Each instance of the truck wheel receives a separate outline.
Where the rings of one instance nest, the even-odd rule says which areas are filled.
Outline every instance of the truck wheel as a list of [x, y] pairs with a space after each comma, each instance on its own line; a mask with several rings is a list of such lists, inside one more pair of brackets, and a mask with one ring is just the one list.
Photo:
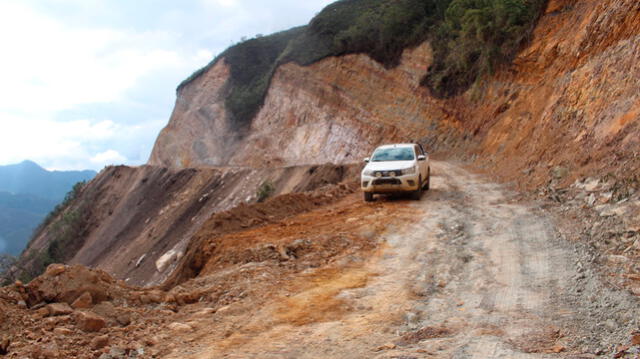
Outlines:
[[424, 186], [424, 190], [428, 190], [427, 191], [430, 189], [430, 167], [428, 168], [427, 179]]
[[364, 200], [367, 202], [372, 202], [374, 198], [373, 197], [373, 193], [369, 192], [364, 192]]
[[422, 179], [420, 175], [419, 179], [419, 183], [418, 187], [412, 194], [412, 198], [415, 200], [420, 200], [422, 195]]

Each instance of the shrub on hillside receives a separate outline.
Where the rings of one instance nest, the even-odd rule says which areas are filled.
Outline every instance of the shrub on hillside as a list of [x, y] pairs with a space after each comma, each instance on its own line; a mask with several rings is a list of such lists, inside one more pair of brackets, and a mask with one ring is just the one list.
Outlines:
[[434, 53], [434, 62], [423, 82], [436, 96], [447, 97], [455, 95], [465, 90], [482, 76], [491, 74], [502, 64], [510, 62], [523, 42], [529, 37], [546, 1], [542, 0], [452, 0], [448, 5], [443, 18], [433, 29], [431, 37]]
[[75, 184], [72, 188], [65, 196], [62, 202], [55, 206], [55, 207], [45, 218], [42, 222], [36, 229], [32, 238], [35, 238], [40, 231], [47, 226], [66, 208], [77, 198], [78, 198], [87, 181], [80, 181]]
[[264, 202], [264, 201], [275, 193], [275, 187], [271, 181], [266, 181], [261, 184], [256, 193], [257, 201], [260, 202]]

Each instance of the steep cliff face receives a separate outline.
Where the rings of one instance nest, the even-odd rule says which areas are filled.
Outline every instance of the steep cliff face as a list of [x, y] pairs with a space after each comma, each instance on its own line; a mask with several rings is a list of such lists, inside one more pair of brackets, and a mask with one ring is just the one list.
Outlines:
[[504, 169], [501, 174], [508, 179], [522, 178], [526, 174], [531, 186], [539, 185], [548, 178], [550, 168], [566, 168], [571, 174], [564, 179], [568, 182], [582, 175], [602, 175], [610, 172], [622, 177], [633, 175], [638, 170], [640, 90], [640, 2], [628, 0], [607, 1], [550, 1], [546, 12], [534, 33], [534, 41], [518, 57], [512, 67], [496, 75], [485, 88], [480, 101], [474, 103], [470, 94], [466, 95], [464, 105], [468, 131], [475, 134], [481, 161], [494, 168]]
[[[229, 75], [229, 69], [222, 61], [211, 69], [196, 79], [190, 85], [183, 88], [178, 98], [169, 124], [163, 129], [156, 142], [148, 164], [176, 168], [196, 167], [200, 165], [213, 166], [226, 164], [237, 139], [225, 117], [224, 101], [225, 85]], [[195, 157], [200, 160], [194, 162]]]
[[430, 96], [419, 84], [432, 57], [428, 43], [417, 48], [406, 51], [399, 66], [389, 71], [365, 55], [353, 55], [329, 58], [311, 66], [304, 67], [291, 63], [281, 66], [275, 74], [263, 107], [246, 132], [241, 134], [233, 130], [224, 111], [224, 81], [228, 74], [225, 63], [221, 61], [203, 76], [185, 87], [178, 95], [177, 105], [169, 124], [160, 135], [150, 159], [151, 164], [176, 167], [218, 165], [255, 166], [273, 166], [298, 164], [345, 163], [359, 161], [369, 153], [374, 145], [387, 141], [404, 141], [426, 139], [439, 146], [460, 135], [458, 120], [449, 114], [445, 103]]
[[255, 166], [332, 162], [341, 163], [356, 161], [365, 156], [374, 146], [383, 142], [422, 140], [434, 150], [450, 150], [458, 154], [478, 154], [478, 161], [505, 179], [521, 178], [524, 172], [528, 177], [527, 186], [534, 187], [549, 179], [550, 168], [561, 167], [570, 170], [566, 180], [597, 170], [606, 171], [608, 165], [629, 160], [637, 167], [639, 94], [638, 90], [640, 17], [639, 4], [632, 0], [587, 1], [555, 0], [549, 2], [530, 43], [518, 55], [513, 65], [478, 83], [463, 95], [445, 100], [434, 99], [419, 83], [433, 60], [428, 43], [406, 51], [399, 67], [388, 71], [363, 54], [329, 58], [307, 67], [290, 63], [279, 67], [273, 79], [264, 105], [247, 132], [238, 133], [229, 125], [223, 102], [228, 71], [224, 61], [220, 61], [204, 75], [180, 91], [175, 111], [168, 125], [159, 137], [150, 160], [151, 164], [175, 167], [222, 165]]

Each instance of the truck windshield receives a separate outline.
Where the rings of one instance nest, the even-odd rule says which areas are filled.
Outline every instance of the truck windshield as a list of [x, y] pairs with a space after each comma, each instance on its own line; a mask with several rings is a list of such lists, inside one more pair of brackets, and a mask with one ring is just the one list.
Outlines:
[[379, 149], [374, 152], [372, 159], [373, 162], [392, 161], [410, 161], [415, 159], [413, 149], [409, 147], [401, 147], [399, 148], [389, 148]]

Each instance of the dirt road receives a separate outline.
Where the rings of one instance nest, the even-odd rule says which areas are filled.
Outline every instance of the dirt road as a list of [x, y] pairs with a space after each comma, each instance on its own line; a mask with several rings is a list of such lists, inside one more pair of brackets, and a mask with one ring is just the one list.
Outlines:
[[[420, 202], [405, 201], [415, 218], [410, 225], [391, 225], [375, 239], [380, 242], [378, 253], [363, 263], [345, 265], [329, 279], [316, 282], [302, 291], [291, 293], [249, 313], [236, 313], [234, 317], [241, 329], [222, 338], [210, 338], [201, 334], [189, 351], [177, 350], [173, 357], [214, 358], [538, 358], [556, 357], [591, 358], [580, 353], [610, 353], [614, 350], [608, 344], [625, 342], [631, 329], [637, 328], [639, 315], [637, 301], [627, 294], [608, 289], [600, 283], [595, 272], [586, 263], [587, 253], [558, 237], [553, 220], [535, 206], [518, 203], [509, 191], [453, 164], [439, 162], [433, 164], [432, 188]], [[324, 316], [324, 320], [305, 320], [305, 316], [314, 317], [314, 311], [335, 311], [334, 316]], [[340, 305], [317, 305], [319, 297], [326, 302], [339, 301]], [[273, 319], [294, 317], [300, 320], [286, 321]]]

